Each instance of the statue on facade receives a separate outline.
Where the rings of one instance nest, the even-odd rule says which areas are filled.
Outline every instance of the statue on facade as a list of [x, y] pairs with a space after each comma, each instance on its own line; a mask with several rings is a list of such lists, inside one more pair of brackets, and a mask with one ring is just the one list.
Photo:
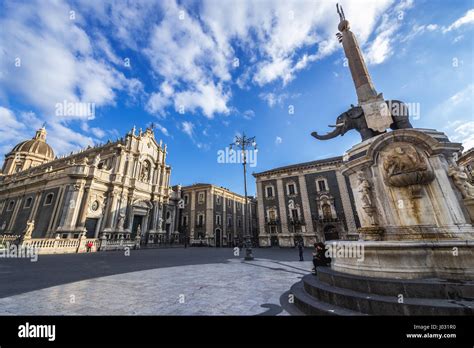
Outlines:
[[474, 198], [474, 186], [468, 182], [468, 176], [465, 170], [465, 167], [461, 165], [451, 164], [448, 170], [448, 174], [452, 179], [455, 185], [460, 192], [463, 198]]
[[149, 162], [147, 161], [146, 160], [143, 164], [139, 179], [142, 181], [147, 182], [149, 179], [149, 173], [150, 169], [149, 166]]
[[363, 204], [363, 207], [372, 207], [371, 191], [371, 187], [369, 182], [368, 181], [365, 177], [364, 173], [362, 171], [358, 172], [358, 190], [361, 194], [361, 200]]
[[372, 226], [378, 225], [376, 214], [376, 209], [373, 203], [372, 198], [372, 189], [371, 185], [363, 172], [359, 170], [357, 179], [358, 180], [357, 189], [360, 194], [360, 198], [362, 202], [362, 208], [366, 214]]
[[32, 220], [27, 222], [25, 230], [23, 235], [23, 239], [31, 239], [32, 234], [35, 226], [34, 220]]
[[93, 165], [96, 167], [99, 165], [101, 158], [100, 154], [97, 154], [97, 155], [94, 159]]
[[124, 229], [125, 215], [126, 214], [120, 213], [118, 217], [117, 228], [117, 229], [121, 231], [122, 230]]

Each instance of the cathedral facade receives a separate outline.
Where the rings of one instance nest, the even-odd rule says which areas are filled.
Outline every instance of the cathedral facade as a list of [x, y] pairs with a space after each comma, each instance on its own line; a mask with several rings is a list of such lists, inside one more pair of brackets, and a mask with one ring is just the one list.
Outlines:
[[53, 149], [46, 143], [46, 129], [43, 127], [37, 131], [34, 138], [20, 143], [7, 154], [0, 177], [0, 234], [12, 234], [21, 235], [27, 226], [33, 226], [31, 238], [77, 238], [84, 234], [89, 238], [132, 239], [139, 235], [143, 242], [156, 242], [167, 229], [177, 229], [170, 219], [173, 207], [167, 215], [166, 208], [171, 199], [177, 201], [169, 186], [171, 168], [166, 163], [167, 148], [161, 141], [157, 143], [152, 129], [136, 132], [135, 127], [124, 138], [95, 147], [89, 147], [76, 153], [61, 157], [55, 157]]

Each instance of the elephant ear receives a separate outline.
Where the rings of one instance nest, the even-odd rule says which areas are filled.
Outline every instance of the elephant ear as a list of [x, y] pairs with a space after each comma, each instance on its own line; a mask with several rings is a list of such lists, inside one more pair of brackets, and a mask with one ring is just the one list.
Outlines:
[[363, 114], [363, 109], [359, 106], [355, 106], [353, 107], [347, 111], [349, 118], [354, 119], [361, 117]]

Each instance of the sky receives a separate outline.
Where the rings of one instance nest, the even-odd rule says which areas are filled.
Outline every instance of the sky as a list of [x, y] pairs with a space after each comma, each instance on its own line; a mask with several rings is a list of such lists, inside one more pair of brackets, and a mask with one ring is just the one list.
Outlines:
[[[16, 1], [0, 0], [0, 154], [2, 158], [18, 142], [33, 137], [36, 130], [46, 121], [47, 141], [58, 155], [122, 137], [134, 126], [144, 129], [154, 123], [155, 137], [168, 145], [167, 163], [172, 167], [171, 184], [188, 185], [199, 182], [212, 183], [243, 194], [242, 164], [222, 155], [236, 136], [255, 136], [258, 152], [253, 152], [248, 169], [249, 194], [255, 194], [255, 181], [250, 174], [281, 166], [341, 155], [361, 140], [356, 130], [329, 141], [318, 141], [310, 136], [311, 131], [326, 132], [338, 116], [358, 101], [344, 54], [336, 36], [339, 18], [336, 12], [336, 1], [328, 0], [255, 0], [161, 1], [143, 0], [128, 1], [120, 0], [40, 0]], [[474, 83], [473, 54], [474, 6], [471, 0], [366, 0], [339, 0], [361, 47], [377, 91], [387, 99], [399, 99], [412, 106], [411, 123], [417, 128], [434, 128], [446, 133], [452, 141], [462, 142], [466, 150], [474, 146]]]

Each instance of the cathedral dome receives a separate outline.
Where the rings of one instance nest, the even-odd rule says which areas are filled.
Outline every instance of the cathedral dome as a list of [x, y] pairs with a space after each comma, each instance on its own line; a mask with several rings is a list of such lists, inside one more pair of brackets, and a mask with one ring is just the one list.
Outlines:
[[46, 142], [46, 129], [43, 127], [37, 130], [35, 135], [32, 139], [21, 142], [14, 147], [5, 157], [5, 161], [2, 170], [2, 175], [8, 175], [23, 171], [28, 169], [48, 162], [53, 160], [55, 155], [53, 150]]
[[31, 154], [40, 156], [46, 159], [50, 160], [54, 159], [54, 152], [50, 145], [46, 144], [46, 131], [44, 127], [41, 127], [36, 133], [35, 138], [21, 142], [14, 147], [11, 152], [13, 153], [24, 152]]

